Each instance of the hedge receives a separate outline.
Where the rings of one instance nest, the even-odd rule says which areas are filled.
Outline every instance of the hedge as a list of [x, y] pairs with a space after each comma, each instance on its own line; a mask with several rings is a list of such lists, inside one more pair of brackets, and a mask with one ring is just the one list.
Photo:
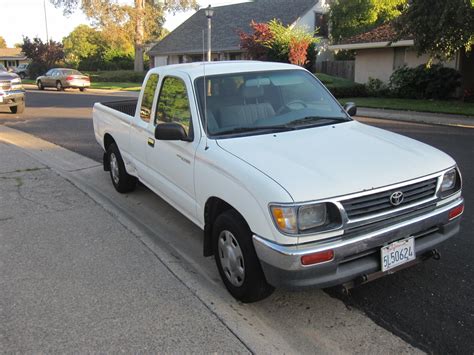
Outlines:
[[144, 80], [146, 72], [136, 72], [132, 70], [121, 70], [117, 71], [108, 71], [86, 72], [90, 77], [92, 82], [110, 82], [125, 83], [123, 82], [139, 83], [141, 84]]

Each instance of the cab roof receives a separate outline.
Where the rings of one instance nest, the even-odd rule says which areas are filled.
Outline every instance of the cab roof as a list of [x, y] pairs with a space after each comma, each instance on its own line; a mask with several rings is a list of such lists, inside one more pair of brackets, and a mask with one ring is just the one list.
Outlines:
[[150, 73], [157, 73], [161, 75], [171, 75], [178, 72], [189, 75], [192, 81], [193, 80], [198, 77], [202, 77], [204, 75], [215, 75], [231, 73], [236, 73], [260, 71], [279, 70], [287, 70], [291, 69], [304, 70], [301, 67], [291, 64], [272, 62], [250, 61], [228, 61], [206, 62], [198, 62], [170, 65], [157, 67], [150, 70]]

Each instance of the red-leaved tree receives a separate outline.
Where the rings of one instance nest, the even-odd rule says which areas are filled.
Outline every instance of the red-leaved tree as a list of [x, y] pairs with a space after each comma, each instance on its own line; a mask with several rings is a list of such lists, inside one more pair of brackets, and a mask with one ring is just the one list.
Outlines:
[[266, 23], [258, 23], [252, 20], [250, 25], [252, 32], [248, 33], [241, 31], [239, 32], [240, 40], [240, 44], [241, 48], [246, 50], [248, 55], [251, 59], [258, 60], [268, 60], [268, 53], [269, 49], [266, 44], [270, 42], [273, 38], [273, 35], [269, 28], [269, 25]]

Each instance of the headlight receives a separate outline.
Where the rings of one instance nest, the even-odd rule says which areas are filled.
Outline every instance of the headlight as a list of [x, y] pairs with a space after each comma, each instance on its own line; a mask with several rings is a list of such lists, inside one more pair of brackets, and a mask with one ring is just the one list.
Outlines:
[[456, 183], [456, 177], [457, 173], [455, 167], [444, 174], [440, 189], [441, 192], [447, 191], [452, 189], [455, 187]]
[[339, 227], [341, 224], [341, 218], [337, 207], [331, 203], [318, 203], [315, 204], [287, 206], [279, 205], [271, 205], [270, 210], [275, 224], [280, 231], [286, 234], [293, 234], [317, 232]]
[[298, 209], [298, 226], [300, 230], [306, 230], [314, 228], [322, 225], [326, 223], [327, 215], [327, 211], [326, 204], [317, 204], [315, 205], [311, 205], [303, 206]]
[[438, 197], [445, 198], [452, 195], [461, 189], [462, 185], [462, 180], [460, 172], [457, 168], [453, 168], [444, 173], [440, 187], [438, 193]]

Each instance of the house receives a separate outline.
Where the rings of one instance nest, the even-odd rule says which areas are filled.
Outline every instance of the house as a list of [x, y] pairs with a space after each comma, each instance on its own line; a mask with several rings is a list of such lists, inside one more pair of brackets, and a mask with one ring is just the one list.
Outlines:
[[21, 64], [27, 63], [29, 62], [26, 56], [21, 52], [21, 48], [0, 48], [0, 64], [4, 65], [7, 68], [15, 68], [19, 66]]
[[[355, 51], [355, 82], [362, 83], [366, 83], [370, 78], [379, 79], [385, 82], [388, 82], [393, 71], [402, 66], [415, 67], [428, 62], [429, 58], [426, 54], [419, 56], [414, 48], [414, 40], [409, 38], [402, 40], [396, 41], [396, 33], [394, 28], [391, 23], [386, 23], [370, 31], [345, 39], [341, 43], [329, 46], [329, 50], [351, 50]], [[461, 72], [463, 79], [465, 88], [470, 88], [474, 87], [474, 56], [467, 56], [462, 53], [458, 53], [453, 59], [442, 63], [444, 66], [456, 69]]]
[[[211, 43], [212, 55], [212, 60], [237, 60], [246, 58], [245, 52], [240, 48], [239, 31], [250, 32], [250, 24], [252, 20], [256, 22], [267, 22], [273, 19], [278, 19], [285, 25], [300, 26], [312, 31], [319, 27], [319, 33], [323, 38], [327, 38], [328, 28], [326, 15], [329, 9], [328, 0], [256, 0], [224, 6], [215, 7], [212, 19]], [[207, 20], [204, 9], [200, 9], [188, 19], [153, 47], [148, 53], [151, 58], [152, 65], [157, 66], [187, 62], [203, 61], [203, 52], [207, 52]]]

